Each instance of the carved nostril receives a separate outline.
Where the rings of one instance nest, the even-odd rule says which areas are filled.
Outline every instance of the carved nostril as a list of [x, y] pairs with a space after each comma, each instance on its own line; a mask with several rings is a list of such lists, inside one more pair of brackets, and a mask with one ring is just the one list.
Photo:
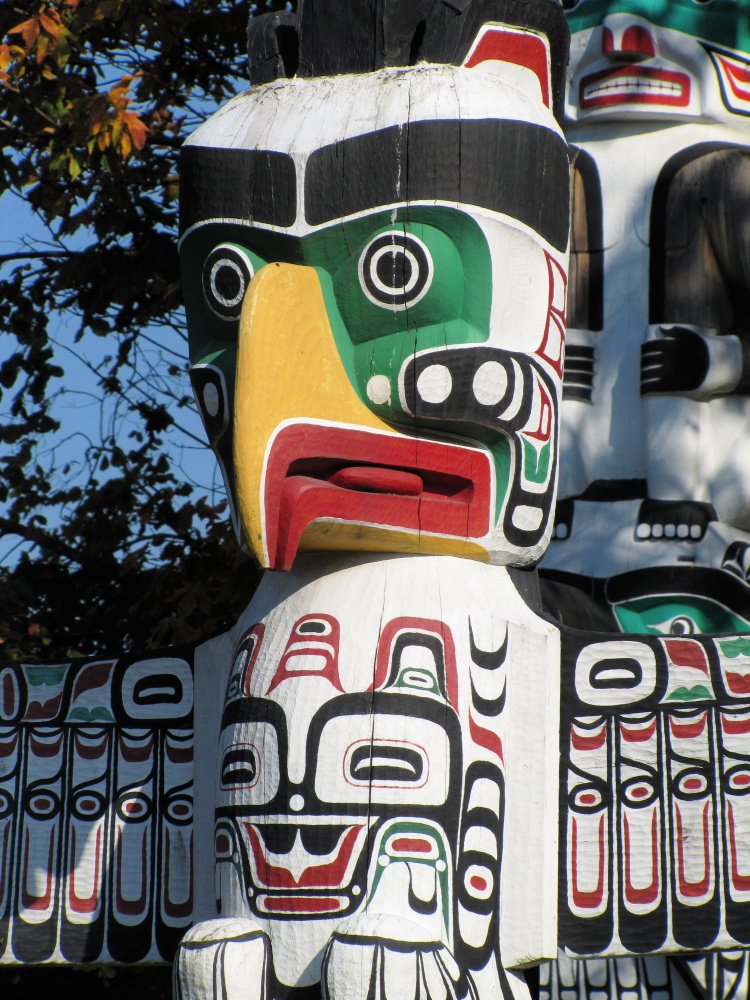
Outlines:
[[623, 32], [620, 45], [616, 45], [614, 33], [610, 27], [604, 27], [602, 33], [602, 53], [614, 58], [644, 59], [655, 57], [656, 53], [655, 41], [652, 34], [647, 28], [640, 25], [632, 25]]
[[622, 42], [622, 50], [626, 52], [636, 54], [647, 57], [654, 57], [656, 53], [655, 43], [652, 35], [645, 27], [635, 25], [626, 29], [623, 35]]

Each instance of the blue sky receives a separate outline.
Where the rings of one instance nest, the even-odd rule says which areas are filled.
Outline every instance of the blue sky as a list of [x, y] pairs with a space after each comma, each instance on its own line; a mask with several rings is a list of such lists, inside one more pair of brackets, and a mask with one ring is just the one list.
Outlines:
[[[74, 317], [56, 313], [50, 324], [50, 335], [55, 342], [60, 365], [65, 369], [65, 377], [52, 386], [52, 411], [61, 424], [60, 432], [49, 437], [36, 460], [58, 478], [64, 465], [71, 464], [66, 479], [84, 475], [86, 449], [101, 431], [101, 426], [119, 417], [114, 409], [103, 410], [96, 371], [113, 348], [111, 339], [88, 336], [75, 345], [73, 336], [76, 326]], [[179, 412], [178, 418], [185, 432], [177, 431], [170, 435], [168, 449], [178, 474], [194, 484], [196, 495], [207, 495], [213, 504], [224, 498], [223, 486], [212, 453], [204, 443], [205, 437], [196, 409], [192, 407]], [[187, 352], [184, 338], [171, 328], [145, 329], [139, 345], [144, 382], [159, 392], [159, 379], [153, 372], [164, 371], [165, 359], [180, 366], [184, 373], [176, 387], [169, 376], [164, 377], [163, 388], [187, 391]], [[29, 242], [47, 239], [47, 231], [43, 223], [20, 198], [6, 191], [0, 198], [0, 254], [16, 252]], [[13, 565], [21, 550], [17, 537], [0, 538], [0, 564]], [[0, 335], [0, 364], [15, 350], [15, 338]], [[13, 391], [9, 390], [0, 401], [0, 419], [7, 419]], [[7, 263], [0, 273], [9, 273]]]

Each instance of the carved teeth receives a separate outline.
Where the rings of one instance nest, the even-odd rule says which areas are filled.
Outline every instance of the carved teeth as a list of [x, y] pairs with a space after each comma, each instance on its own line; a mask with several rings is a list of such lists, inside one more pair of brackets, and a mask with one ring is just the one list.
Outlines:
[[601, 83], [593, 83], [584, 87], [584, 99], [589, 100], [604, 96], [633, 94], [658, 95], [679, 97], [682, 93], [682, 88], [679, 84], [666, 81], [656, 80], [634, 75], [611, 79]]

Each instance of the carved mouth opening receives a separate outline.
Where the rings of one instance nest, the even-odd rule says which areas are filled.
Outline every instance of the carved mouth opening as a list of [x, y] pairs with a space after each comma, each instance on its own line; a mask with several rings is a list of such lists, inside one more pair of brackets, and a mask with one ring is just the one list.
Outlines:
[[339, 489], [345, 489], [368, 493], [393, 494], [400, 496], [431, 496], [448, 498], [468, 503], [473, 495], [474, 485], [469, 479], [460, 476], [414, 467], [399, 467], [387, 465], [338, 463], [320, 459], [309, 458], [296, 461], [291, 464], [287, 473], [287, 481], [298, 478], [313, 479]]
[[350, 884], [364, 845], [367, 826], [365, 822], [350, 825], [332, 824], [257, 824], [245, 821], [243, 825], [250, 853], [254, 884], [257, 890], [255, 905], [259, 912], [267, 914], [308, 915], [325, 915], [344, 911], [352, 905]]
[[479, 538], [488, 532], [492, 478], [488, 454], [477, 449], [341, 427], [295, 424], [284, 427], [274, 439], [266, 469], [264, 502], [269, 565], [276, 569], [289, 569], [308, 525], [315, 521], [342, 522], [460, 538]]
[[609, 68], [587, 75], [581, 79], [579, 87], [579, 104], [582, 110], [586, 110], [631, 104], [638, 104], [675, 107], [686, 107], [690, 99], [691, 78], [684, 73], [668, 70], [644, 67], [634, 62], [614, 69]]

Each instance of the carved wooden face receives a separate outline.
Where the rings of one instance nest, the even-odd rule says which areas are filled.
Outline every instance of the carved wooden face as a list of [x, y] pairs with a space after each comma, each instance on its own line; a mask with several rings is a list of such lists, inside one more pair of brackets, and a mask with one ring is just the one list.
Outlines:
[[191, 138], [183, 158], [182, 257], [196, 396], [213, 445], [221, 461], [244, 536], [263, 566], [289, 568], [298, 549], [450, 553], [506, 564], [534, 562], [546, 545], [556, 479], [558, 396], [561, 370], [567, 257], [567, 153], [551, 113], [547, 41], [528, 32], [485, 27], [463, 67], [426, 66], [345, 77], [278, 81], [235, 98]]
[[[512, 742], [504, 705], [517, 635], [506, 621], [466, 613], [485, 599], [488, 578], [479, 566], [467, 573], [463, 560], [437, 560], [452, 565], [448, 586], [433, 561], [389, 559], [348, 567], [345, 590], [336, 572], [295, 591], [296, 611], [290, 598], [258, 621], [242, 624], [228, 680], [219, 740], [220, 770], [215, 817], [217, 911], [249, 916], [263, 927], [273, 941], [274, 972], [282, 983], [302, 985], [318, 980], [322, 954], [331, 936], [347, 918], [398, 915], [397, 940], [416, 924], [423, 941], [444, 941], [462, 969], [484, 970], [499, 950], [499, 878], [506, 785], [504, 748]], [[406, 580], [418, 593], [414, 615], [404, 616], [396, 611]], [[468, 591], [474, 599], [464, 606], [458, 597]], [[440, 609], [442, 600], [451, 606], [445, 616]]]
[[637, 118], [732, 120], [738, 115], [750, 115], [750, 33], [747, 21], [750, 4], [743, 0], [605, 0], [569, 0], [564, 5], [568, 8], [572, 39], [566, 114], [573, 120]]

